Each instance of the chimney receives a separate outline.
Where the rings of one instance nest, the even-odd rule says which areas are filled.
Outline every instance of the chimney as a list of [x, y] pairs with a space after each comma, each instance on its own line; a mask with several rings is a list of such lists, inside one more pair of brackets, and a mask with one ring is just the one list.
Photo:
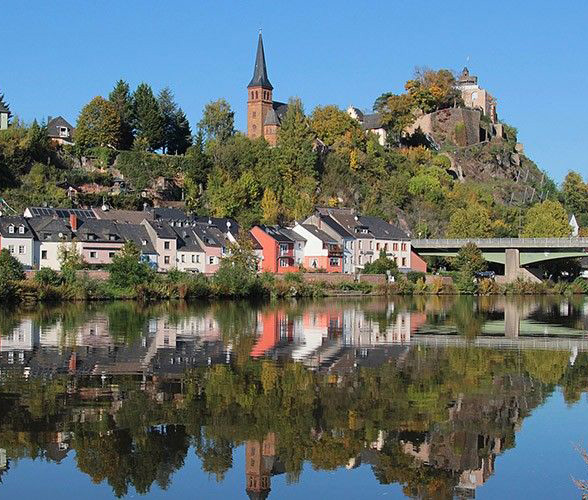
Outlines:
[[77, 231], [78, 225], [78, 220], [76, 215], [74, 214], [70, 214], [70, 226], [73, 232]]

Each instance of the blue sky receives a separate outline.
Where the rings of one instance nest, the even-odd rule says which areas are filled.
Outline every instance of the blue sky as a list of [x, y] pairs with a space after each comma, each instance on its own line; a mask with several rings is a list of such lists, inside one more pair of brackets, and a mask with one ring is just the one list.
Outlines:
[[588, 1], [557, 2], [538, 0], [531, 2], [495, 1], [489, 4], [454, 1], [306, 1], [302, 2], [161, 0], [65, 0], [57, 3], [44, 0], [2, 0], [3, 43], [0, 88], [14, 113], [26, 120], [61, 114], [74, 124], [81, 107], [96, 95], [107, 95], [118, 78], [125, 78], [133, 87], [142, 80], [151, 84], [156, 91], [169, 85], [194, 126], [207, 102], [224, 96], [235, 110], [237, 128], [245, 129], [246, 85], [251, 77], [258, 29], [263, 29], [268, 69], [276, 100], [286, 100], [291, 96], [301, 96], [308, 113], [318, 104], [354, 105], [368, 110], [376, 97], [385, 91], [400, 92], [416, 66], [461, 70], [466, 62], [481, 84], [498, 99], [498, 117], [516, 126], [528, 155], [559, 182], [570, 168], [588, 176], [588, 162], [584, 147], [587, 132], [583, 129], [588, 106], [586, 97], [588, 37]]

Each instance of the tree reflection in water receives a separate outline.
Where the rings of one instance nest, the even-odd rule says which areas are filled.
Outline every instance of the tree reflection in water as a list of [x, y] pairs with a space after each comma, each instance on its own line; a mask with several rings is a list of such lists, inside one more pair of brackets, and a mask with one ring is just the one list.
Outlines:
[[124, 496], [131, 488], [145, 494], [156, 484], [165, 490], [190, 453], [198, 455], [202, 469], [221, 482], [233, 465], [233, 451], [244, 444], [246, 461], [243, 488], [252, 498], [264, 498], [270, 493], [272, 476], [285, 473], [289, 482], [299, 481], [304, 462], [321, 471], [370, 465], [379, 483], [401, 483], [407, 496], [440, 498], [470, 494], [493, 474], [495, 457], [515, 445], [515, 435], [523, 420], [560, 385], [568, 402], [578, 401], [588, 384], [588, 360], [583, 331], [585, 324], [582, 299], [556, 303], [544, 298], [510, 301], [503, 298], [331, 301], [254, 305], [246, 303], [168, 304], [146, 307], [134, 303], [1, 312], [0, 397], [0, 471], [10, 475], [10, 466], [21, 459], [38, 458], [58, 462], [73, 451], [78, 469], [97, 483], [107, 482], [116, 496]]

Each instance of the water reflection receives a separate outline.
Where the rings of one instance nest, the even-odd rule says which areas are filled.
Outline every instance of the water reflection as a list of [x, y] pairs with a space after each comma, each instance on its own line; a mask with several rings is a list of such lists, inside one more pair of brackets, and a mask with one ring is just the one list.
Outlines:
[[116, 496], [168, 487], [191, 452], [198, 456], [202, 470], [222, 482], [239, 447], [245, 454], [243, 489], [233, 494], [265, 499], [271, 490], [272, 476], [285, 474], [289, 482], [299, 481], [304, 462], [319, 470], [368, 466], [379, 484], [401, 483], [405, 495], [431, 497], [471, 496], [493, 474], [496, 456], [515, 446], [515, 436], [524, 419], [560, 385], [569, 404], [578, 401], [588, 384], [587, 305], [583, 298], [556, 300], [544, 297], [522, 299], [429, 297], [403, 300], [335, 300], [254, 305], [242, 302], [155, 305], [149, 307], [128, 303], [0, 312], [0, 474], [10, 474], [11, 463], [39, 458], [58, 463], [74, 450], [77, 469], [97, 483], [107, 482]]

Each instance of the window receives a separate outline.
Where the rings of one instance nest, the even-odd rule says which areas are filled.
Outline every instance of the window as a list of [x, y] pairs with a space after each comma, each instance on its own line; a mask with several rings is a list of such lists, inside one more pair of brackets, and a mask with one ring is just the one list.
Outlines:
[[91, 251], [89, 255], [90, 255], [90, 258], [95, 259], [97, 258], [97, 253], [95, 251]]
[[169, 250], [170, 248], [170, 243], [169, 241], [165, 241], [164, 244], [164, 248], [165, 250]]
[[8, 226], [8, 231], [10, 234], [14, 234], [15, 230], [14, 224], [13, 226], [12, 224]]
[[398, 243], [393, 243], [393, 250], [396, 251], [398, 250]]
[[385, 253], [386, 252], [388, 251], [388, 243], [385, 243], [384, 246]]
[[170, 258], [169, 256], [165, 256], [164, 259], [164, 264], [170, 264]]
[[362, 248], [362, 243], [361, 239], [358, 243], [359, 250], [363, 249]]
[[402, 251], [406, 251], [407, 249], [407, 245], [406, 243], [402, 243], [401, 245], [401, 249]]
[[[280, 267], [287, 267], [288, 265], [288, 263], [287, 259], [280, 259]], [[315, 264], [315, 262], [312, 263]]]
[[22, 224], [20, 227], [19, 225], [19, 234], [24, 234], [25, 232], [25, 228]]
[[196, 263], [200, 263], [200, 255], [196, 255]]
[[333, 267], [338, 267], [340, 264], [340, 262], [338, 258], [330, 258], [329, 261], [329, 265]]
[[60, 128], [59, 126], [59, 133], [60, 137], [68, 137], [68, 128], [66, 127], [61, 126]]
[[25, 246], [23, 245], [19, 245], [18, 252], [21, 255], [25, 254]]
[[184, 263], [185, 261], [185, 255], [183, 254], [181, 254], [181, 262]]
[[369, 242], [369, 249], [372, 250], [373, 250], [373, 242], [371, 239]]
[[380, 244], [378, 241], [376, 244], [376, 250], [378, 250], [378, 252], [380, 248]]
[[280, 244], [280, 254], [283, 255], [288, 252], [288, 245], [286, 244]]
[[115, 241], [117, 238], [118, 237], [114, 234], [110, 234], [109, 233], [108, 238], [111, 241]]
[[47, 252], [46, 250], [42, 250], [41, 253], [41, 259], [46, 260], [47, 258]]
[[407, 260], [406, 257], [403, 257], [402, 260], [402, 267], [406, 267], [407, 264], [406, 263]]
[[191, 262], [194, 263], [195, 263], [195, 255], [192, 254], [191, 258]]
[[146, 246], [147, 244], [147, 240], [142, 239], [144, 240], [140, 241], [142, 242], [142, 246]]
[[115, 256], [115, 252], [109, 252], [109, 258], [111, 258], [111, 259]]
[[215, 263], [215, 260], [214, 256], [210, 256], [212, 257], [209, 257], [209, 264], [212, 265]]
[[15, 251], [15, 249], [14, 245], [10, 245], [8, 246], [10, 253], [14, 255]]

